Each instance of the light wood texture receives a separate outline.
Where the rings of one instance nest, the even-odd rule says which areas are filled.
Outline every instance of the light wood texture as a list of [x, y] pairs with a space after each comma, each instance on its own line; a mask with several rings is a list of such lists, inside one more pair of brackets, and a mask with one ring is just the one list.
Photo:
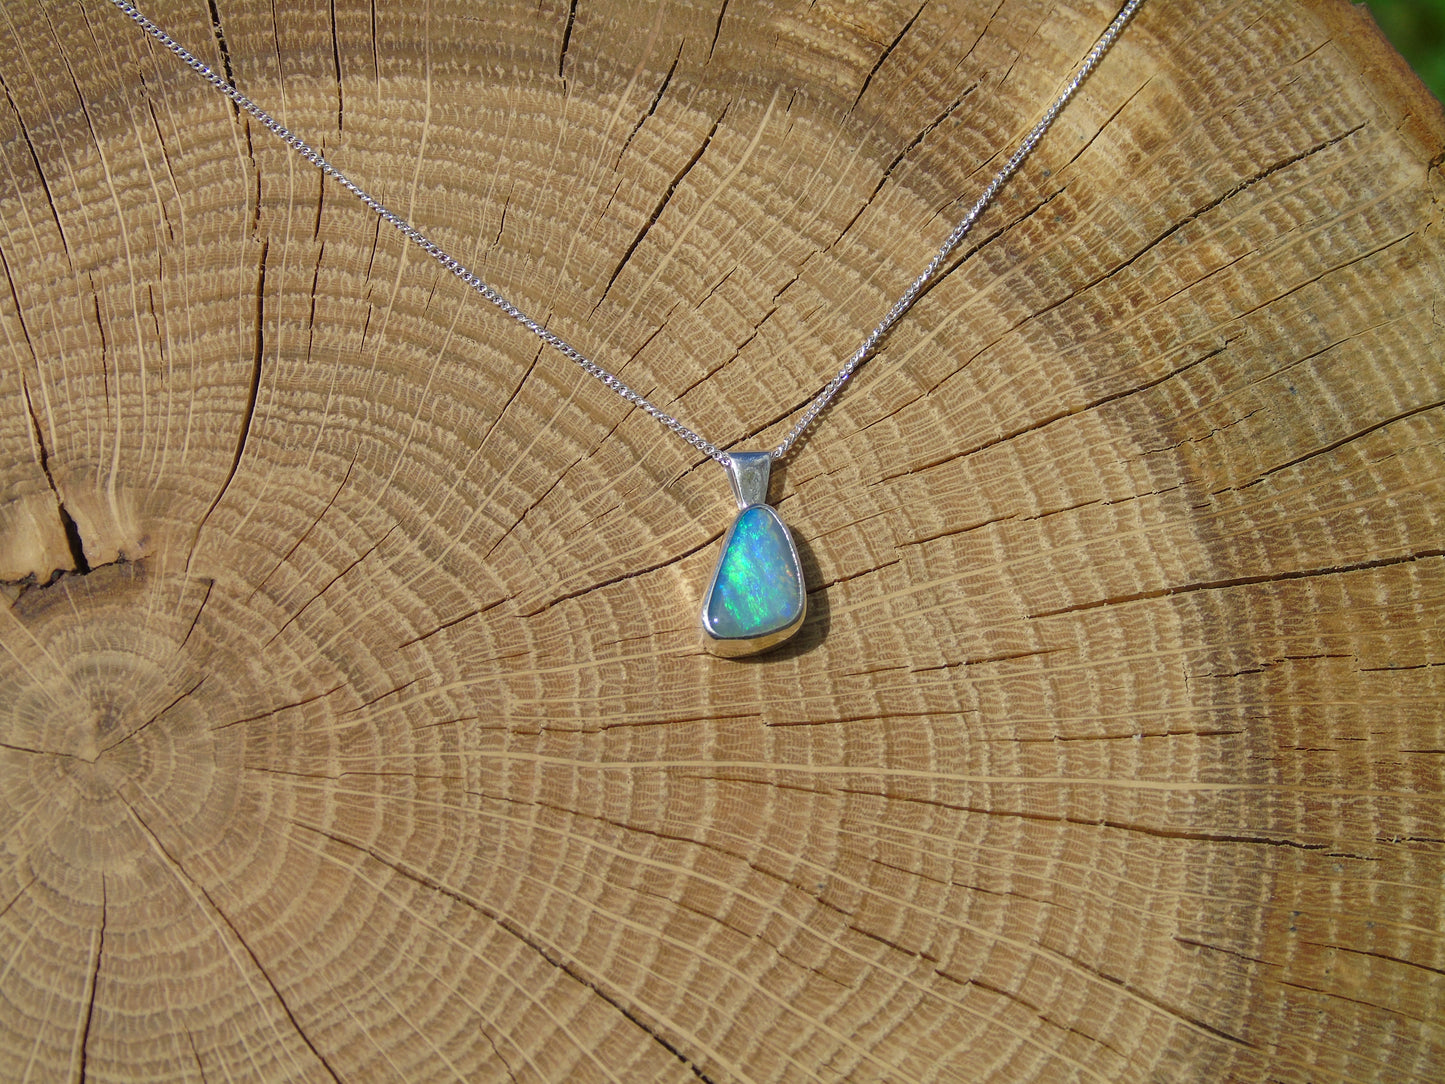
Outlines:
[[[0, 350], [0, 1079], [8, 1081], [1407, 1081], [1445, 1077], [1444, 563], [1442, 114], [1361, 14], [1339, 0], [1157, 0], [1146, 8], [947, 273], [774, 480], [814, 586], [798, 644], [749, 663], [704, 654], [695, 610], [731, 510], [724, 473], [479, 302], [96, 0], [47, 0], [0, 11]], [[718, 442], [769, 446], [928, 256], [1114, 13], [1110, 2], [906, 3], [256, 3], [156, 3], [157, 19], [512, 298]]]

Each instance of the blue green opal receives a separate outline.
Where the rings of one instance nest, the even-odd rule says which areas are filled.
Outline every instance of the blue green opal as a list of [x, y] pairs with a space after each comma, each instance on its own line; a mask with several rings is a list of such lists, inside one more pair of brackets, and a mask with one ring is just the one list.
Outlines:
[[704, 622], [712, 636], [725, 639], [755, 639], [786, 629], [800, 619], [806, 602], [801, 573], [790, 535], [775, 511], [765, 504], [754, 504], [741, 512], [729, 531], [704, 609]]

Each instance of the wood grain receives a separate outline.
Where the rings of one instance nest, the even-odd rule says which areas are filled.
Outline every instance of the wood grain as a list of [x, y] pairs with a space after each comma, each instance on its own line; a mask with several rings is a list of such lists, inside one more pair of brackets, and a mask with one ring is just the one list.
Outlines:
[[[48, 0], [0, 9], [0, 580], [0, 1079], [23, 1081], [1410, 1081], [1445, 1077], [1445, 791], [1445, 519], [1441, 108], [1344, 0], [1149, 3], [942, 277], [774, 479], [812, 584], [809, 621], [793, 646], [743, 663], [703, 652], [695, 614], [731, 504], [722, 471], [477, 300], [98, 1]], [[1110, 2], [909, 3], [259, 3], [151, 4], [156, 20], [511, 298], [720, 444], [769, 447], [933, 251], [1114, 14]]]

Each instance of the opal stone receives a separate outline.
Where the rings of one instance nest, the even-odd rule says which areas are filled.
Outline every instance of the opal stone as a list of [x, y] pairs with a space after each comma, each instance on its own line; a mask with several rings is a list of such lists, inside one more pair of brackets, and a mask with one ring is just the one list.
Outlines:
[[741, 511], [728, 533], [703, 610], [703, 625], [711, 636], [720, 640], [748, 642], [774, 638], [752, 649], [760, 649], [787, 636], [801, 622], [807, 601], [795, 548], [788, 530], [774, 510], [765, 504], [754, 504]]

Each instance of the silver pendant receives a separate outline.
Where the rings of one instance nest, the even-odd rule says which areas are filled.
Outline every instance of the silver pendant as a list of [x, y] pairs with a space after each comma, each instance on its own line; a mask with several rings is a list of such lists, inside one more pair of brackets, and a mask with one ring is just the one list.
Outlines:
[[766, 503], [772, 460], [770, 452], [728, 452], [727, 471], [740, 512], [723, 538], [722, 550], [703, 601], [701, 620], [706, 645], [712, 653], [729, 658], [764, 651], [790, 638], [801, 626], [806, 615], [806, 591], [795, 542], [775, 510]]

